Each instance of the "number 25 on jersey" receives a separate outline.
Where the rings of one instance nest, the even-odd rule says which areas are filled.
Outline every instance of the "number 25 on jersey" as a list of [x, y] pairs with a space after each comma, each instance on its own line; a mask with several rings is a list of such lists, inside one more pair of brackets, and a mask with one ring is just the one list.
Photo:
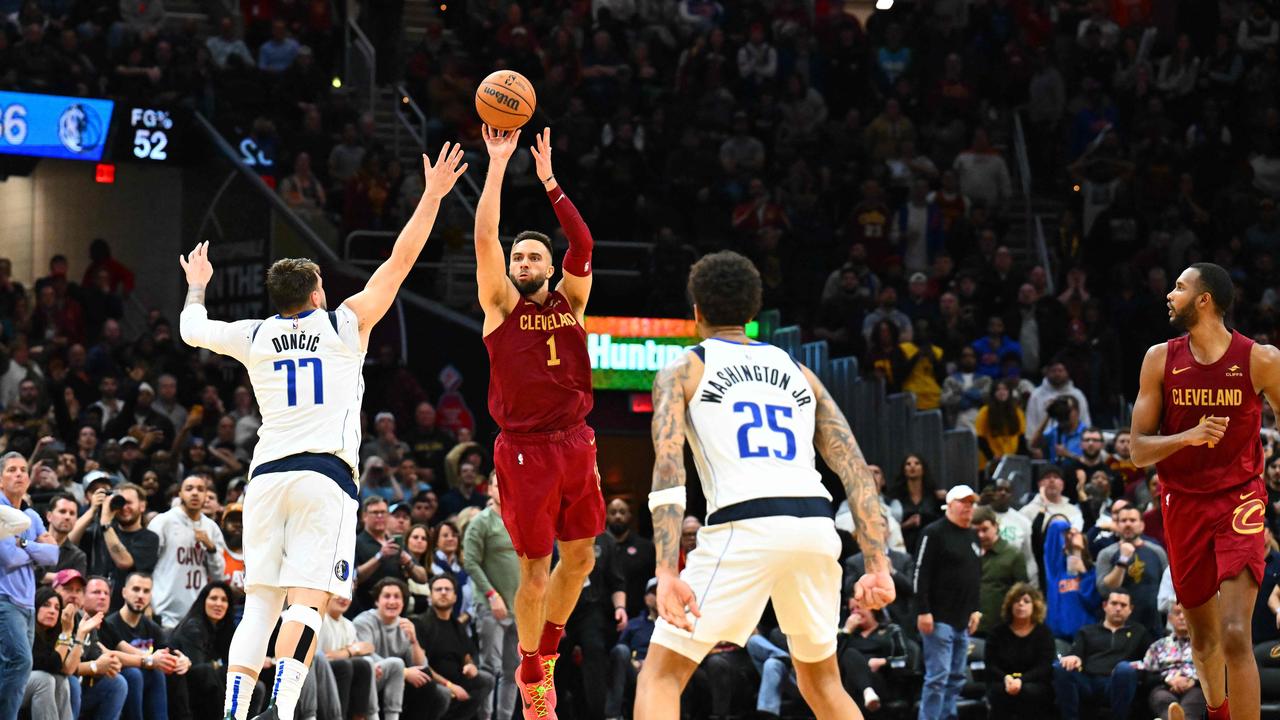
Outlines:
[[296, 360], [288, 359], [276, 361], [273, 365], [273, 369], [277, 371], [283, 370], [286, 374], [287, 390], [287, 401], [289, 408], [298, 405], [297, 390], [297, 377], [299, 369], [304, 369], [308, 366], [312, 366], [313, 388], [313, 404], [319, 405], [324, 403], [323, 390], [323, 372], [321, 359], [316, 357], [309, 357]]
[[[792, 418], [792, 411], [790, 407], [774, 405], [764, 405], [762, 415], [761, 406], [755, 402], [739, 401], [732, 406], [735, 414], [749, 414], [749, 419], [738, 429], [737, 438], [740, 458], [764, 458], [771, 454], [776, 458], [787, 461], [795, 459], [797, 450], [795, 434], [789, 429], [779, 424], [779, 418]], [[771, 432], [769, 439], [772, 449], [765, 445], [752, 446], [750, 434], [753, 429], [762, 428], [766, 421]], [[777, 447], [778, 443], [783, 445], [782, 450]]]

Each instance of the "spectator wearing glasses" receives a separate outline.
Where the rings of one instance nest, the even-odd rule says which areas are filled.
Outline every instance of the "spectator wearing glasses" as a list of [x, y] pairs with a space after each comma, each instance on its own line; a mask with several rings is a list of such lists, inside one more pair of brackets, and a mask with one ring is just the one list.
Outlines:
[[415, 620], [418, 635], [427, 653], [428, 671], [435, 682], [450, 693], [452, 701], [445, 716], [451, 720], [469, 720], [479, 716], [488, 717], [486, 704], [491, 703], [496, 680], [493, 674], [477, 666], [479, 651], [467, 631], [467, 627], [453, 618], [454, 607], [458, 601], [458, 584], [449, 574], [433, 577], [430, 583], [431, 608]]

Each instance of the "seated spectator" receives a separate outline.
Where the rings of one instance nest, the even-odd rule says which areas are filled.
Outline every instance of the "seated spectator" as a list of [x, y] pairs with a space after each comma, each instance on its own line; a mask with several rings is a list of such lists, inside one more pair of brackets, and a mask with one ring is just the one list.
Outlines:
[[1000, 478], [983, 488], [978, 505], [989, 507], [994, 513], [999, 524], [1000, 537], [1011, 546], [1017, 549], [1023, 557], [1027, 570], [1028, 581], [1034, 586], [1038, 587], [1041, 580], [1040, 565], [1034, 548], [1032, 522], [1018, 511], [1010, 508], [1013, 502], [1013, 484], [1010, 478]]
[[65, 613], [62, 598], [51, 588], [42, 588], [35, 595], [35, 630], [32, 651], [32, 667], [22, 701], [22, 709], [30, 713], [33, 720], [74, 720], [69, 676], [77, 671], [85, 637], [102, 622], [101, 614], [83, 622], [72, 643], [59, 639], [71, 633], [74, 620], [74, 608], [68, 607]]
[[935, 409], [940, 406], [941, 384], [945, 379], [946, 369], [943, 359], [943, 349], [932, 342], [929, 321], [916, 319], [912, 340], [901, 342], [899, 346], [902, 353], [902, 366], [894, 371], [894, 375], [901, 380], [900, 385], [902, 392], [911, 392], [915, 397], [917, 410], [923, 411]]
[[608, 682], [605, 700], [605, 720], [620, 720], [623, 716], [623, 701], [628, 689], [632, 688], [645, 660], [658, 615], [656, 590], [657, 578], [651, 578], [647, 583], [643, 596], [645, 611], [641, 614], [631, 618], [610, 653]]
[[[877, 466], [869, 465], [868, 468], [876, 482], [878, 490], [878, 498], [888, 531], [888, 548], [899, 553], [906, 553], [906, 547], [898, 517], [901, 512], [901, 505], [895, 501], [897, 513], [887, 501], [884, 494], [885, 488], [883, 471]], [[847, 498], [839, 503], [835, 517], [835, 524], [837, 529], [848, 533], [852, 536], [856, 535], [857, 529]]]
[[760, 678], [757, 694], [756, 710], [758, 714], [775, 717], [781, 716], [781, 705], [784, 693], [790, 693], [794, 695], [797, 690], [796, 678], [789, 652], [764, 634], [757, 632], [748, 639], [746, 650], [752, 661]]
[[362, 502], [377, 497], [387, 503], [399, 503], [405, 500], [405, 493], [393, 474], [388, 472], [386, 463], [381, 456], [374, 454], [365, 458], [360, 491]]
[[837, 655], [843, 686], [863, 712], [875, 712], [880, 710], [882, 699], [888, 696], [885, 671], [890, 659], [898, 653], [894, 634], [898, 633], [897, 640], [901, 640], [900, 630], [896, 626], [881, 624], [881, 612], [860, 608], [851, 596], [848, 603], [849, 614], [841, 630]]
[[[80, 664], [77, 673], [80, 686], [80, 711], [78, 717], [84, 720], [115, 720], [120, 717], [128, 695], [128, 683], [120, 673], [123, 667], [119, 652], [101, 649], [101, 622], [98, 627], [91, 630], [87, 636], [89, 644], [82, 652]], [[109, 610], [111, 590], [105, 578], [95, 576], [89, 578], [85, 586], [83, 601], [84, 606], [80, 618], [82, 624], [95, 615], [104, 616]]]
[[1103, 622], [1085, 626], [1077, 632], [1069, 654], [1064, 656], [1054, 665], [1053, 680], [1058, 708], [1063, 720], [1079, 720], [1082, 702], [1101, 702], [1107, 705], [1115, 718], [1126, 718], [1137, 690], [1140, 662], [1151, 643], [1151, 638], [1145, 627], [1131, 622], [1132, 602], [1127, 590], [1111, 590], [1105, 605]]
[[1089, 411], [1089, 405], [1084, 393], [1074, 385], [1065, 365], [1059, 361], [1052, 361], [1044, 369], [1044, 378], [1031, 394], [1026, 404], [1026, 415], [1028, 440], [1030, 441], [1036, 429], [1044, 427], [1049, 407], [1058, 397], [1069, 395], [1075, 400], [1079, 410], [1079, 420], [1085, 427], [1092, 424]]
[[468, 632], [465, 624], [453, 618], [458, 599], [458, 585], [451, 575], [439, 575], [430, 580], [431, 605], [429, 610], [415, 620], [418, 635], [427, 652], [428, 671], [437, 684], [449, 691], [453, 700], [446, 715], [452, 720], [470, 720], [483, 712], [483, 705], [492, 701], [491, 695], [496, 683], [494, 675], [476, 664], [479, 652]]
[[974, 341], [971, 345], [977, 355], [978, 362], [976, 373], [995, 379], [1000, 377], [1003, 359], [1010, 354], [1021, 358], [1021, 347], [1017, 342], [1005, 335], [1005, 324], [1003, 318], [997, 315], [993, 315], [987, 319], [987, 334]]
[[283, 73], [290, 68], [299, 53], [300, 45], [290, 34], [284, 21], [277, 19], [272, 23], [271, 38], [265, 42], [259, 47], [258, 68], [265, 72], [275, 74]]
[[311, 155], [304, 152], [298, 154], [294, 162], [294, 171], [281, 182], [279, 192], [288, 204], [296, 210], [321, 210], [327, 206], [327, 198], [323, 186], [312, 171]]
[[1003, 379], [996, 382], [992, 391], [990, 399], [979, 410], [973, 426], [978, 442], [978, 446], [988, 464], [1010, 454], [1028, 455], [1024, 433], [1026, 423], [1025, 414], [1013, 398], [1011, 383]]
[[1116, 522], [1120, 541], [1102, 550], [1097, 559], [1096, 573], [1100, 593], [1124, 587], [1130, 593], [1132, 601], [1132, 621], [1146, 627], [1154, 638], [1164, 633], [1164, 624], [1157, 606], [1157, 597], [1161, 578], [1169, 561], [1164, 549], [1152, 539], [1143, 537], [1144, 525], [1140, 511], [1136, 507], [1128, 506], [1121, 509]]
[[[977, 434], [976, 419], [992, 386], [992, 378], [977, 373], [977, 352], [973, 347], [966, 345], [959, 349], [955, 371], [950, 374], [943, 383], [940, 402], [947, 415], [949, 427], [972, 429]], [[950, 302], [954, 302], [955, 296], [949, 293]], [[944, 301], [943, 305], [947, 307], [948, 301]]]
[[422, 614], [430, 609], [430, 596], [429, 579], [434, 557], [430, 543], [432, 534], [431, 529], [424, 524], [413, 524], [405, 534], [403, 545], [410, 558], [408, 566], [402, 565], [402, 569], [405, 573], [405, 579], [410, 589], [410, 606], [413, 611], [412, 615]]
[[1051, 683], [1056, 650], [1053, 635], [1044, 623], [1047, 611], [1044, 599], [1040, 592], [1028, 584], [1020, 583], [1011, 588], [1004, 598], [1000, 610], [1000, 621], [988, 635], [984, 658], [990, 679], [987, 690], [993, 718], [1016, 720], [1036, 720], [1051, 716], [1052, 700]]
[[1039, 426], [1033, 430], [1032, 435], [1028, 443], [1038, 457], [1046, 457], [1050, 462], [1059, 463], [1067, 462], [1082, 455], [1083, 451], [1083, 436], [1087, 426], [1081, 418], [1079, 405], [1075, 398], [1067, 396], [1055, 400], [1048, 409]]
[[247, 66], [251, 67], [255, 65], [253, 57], [244, 41], [236, 37], [234, 25], [231, 17], [223, 17], [219, 22], [219, 35], [211, 36], [205, 41], [214, 65], [219, 70], [225, 69], [231, 56], [236, 56]]
[[329, 600], [317, 638], [316, 650], [327, 658], [333, 672], [340, 702], [343, 718], [374, 716], [378, 710], [378, 699], [377, 686], [374, 680], [374, 665], [362, 658], [372, 655], [374, 648], [370, 642], [359, 640], [355, 626], [351, 620], [343, 616], [352, 602], [335, 594]]
[[1038, 491], [1020, 510], [1021, 514], [1032, 522], [1033, 527], [1038, 526], [1045, 527], [1044, 519], [1058, 514], [1068, 519], [1075, 530], [1083, 530], [1083, 516], [1078, 506], [1071, 504], [1064, 494], [1064, 482], [1061, 469], [1055, 465], [1046, 465], [1041, 469], [1038, 484]]
[[1057, 638], [1071, 639], [1080, 628], [1095, 620], [1099, 603], [1096, 585], [1096, 578], [1084, 536], [1062, 516], [1052, 516], [1045, 531], [1044, 551], [1042, 564], [1045, 581], [1048, 625]]
[[379, 497], [367, 497], [362, 504], [361, 522], [363, 529], [357, 536], [354, 562], [356, 566], [356, 588], [353, 594], [350, 614], [355, 615], [372, 606], [376, 598], [372, 593], [374, 586], [385, 578], [402, 578], [404, 564], [413, 560], [395, 541], [387, 531], [388, 514], [386, 501]]
[[982, 616], [977, 632], [983, 636], [1001, 621], [1001, 609], [1008, 593], [1015, 585], [1027, 583], [1029, 579], [1025, 559], [1019, 551], [1001, 538], [999, 532], [999, 521], [993, 510], [987, 507], [977, 507], [974, 512], [972, 525], [976, 532], [981, 559], [980, 609]]
[[359, 639], [372, 645], [371, 661], [375, 664], [381, 716], [387, 720], [398, 720], [400, 716], [438, 720], [442, 718], [451, 701], [452, 694], [432, 678], [428, 671], [426, 654], [418, 639], [415, 624], [401, 615], [407, 596], [407, 587], [403, 581], [394, 577], [385, 577], [372, 588], [377, 606], [358, 615], [353, 622]]
[[433, 556], [433, 563], [430, 569], [431, 575], [435, 576], [448, 574], [452, 576], [458, 586], [459, 598], [453, 609], [454, 617], [462, 622], [469, 622], [471, 610], [475, 601], [474, 585], [463, 565], [463, 551], [461, 543], [462, 532], [454, 521], [445, 521], [435, 528], [432, 545], [435, 549]]
[[218, 720], [221, 716], [221, 707], [208, 699], [224, 697], [229, 650], [236, 623], [231, 614], [231, 591], [228, 584], [220, 580], [213, 580], [201, 588], [182, 620], [177, 624], [171, 639], [171, 646], [189, 659], [191, 666], [185, 677], [187, 686], [186, 691], [190, 699], [190, 708], [179, 708], [190, 711], [196, 720]]
[[457, 514], [465, 508], [472, 507], [483, 509], [487, 505], [488, 497], [476, 489], [480, 481], [479, 469], [474, 463], [464, 462], [459, 465], [458, 483], [440, 497], [440, 512], [443, 517], [450, 517]]
[[181, 651], [166, 647], [162, 628], [147, 615], [152, 595], [152, 580], [150, 576], [139, 572], [132, 572], [124, 579], [123, 606], [104, 621], [101, 637], [104, 647], [119, 652], [124, 668], [122, 672], [129, 686], [128, 700], [125, 705], [124, 716], [127, 720], [167, 716], [168, 694], [166, 677], [174, 674], [183, 675], [189, 670], [191, 662]]
[[1187, 717], [1198, 718], [1203, 716], [1207, 707], [1205, 696], [1198, 681], [1198, 672], [1193, 660], [1189, 629], [1184, 610], [1181, 604], [1175, 602], [1168, 612], [1168, 622], [1174, 633], [1157, 640], [1148, 648], [1143, 660], [1143, 668], [1160, 679], [1160, 684], [1151, 689], [1148, 699], [1148, 707], [1161, 720], [1169, 720], [1169, 704], [1178, 702]]

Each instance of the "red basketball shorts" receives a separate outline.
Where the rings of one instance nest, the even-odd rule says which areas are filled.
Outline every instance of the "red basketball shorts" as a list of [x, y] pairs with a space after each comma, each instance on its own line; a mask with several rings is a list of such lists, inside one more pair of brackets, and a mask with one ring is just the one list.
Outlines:
[[495, 441], [494, 462], [498, 478], [502, 518], [518, 554], [527, 558], [540, 558], [551, 554], [555, 540], [569, 541], [595, 537], [604, 531], [605, 511], [596, 459], [595, 434], [589, 426], [583, 424], [570, 430], [528, 434], [501, 432]]
[[1231, 490], [1212, 493], [1192, 493], [1164, 490], [1161, 497], [1163, 521], [1172, 581], [1179, 602], [1186, 607], [1198, 607], [1215, 596], [1222, 582], [1248, 569], [1258, 583], [1262, 580], [1265, 561], [1264, 517], [1267, 494], [1264, 482], [1259, 476]]

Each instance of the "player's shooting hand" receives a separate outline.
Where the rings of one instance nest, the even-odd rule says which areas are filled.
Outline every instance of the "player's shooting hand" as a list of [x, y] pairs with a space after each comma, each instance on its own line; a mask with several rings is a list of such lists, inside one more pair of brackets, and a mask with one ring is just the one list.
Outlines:
[[1207, 444], [1211, 447], [1223, 438], [1229, 421], [1229, 417], [1217, 417], [1212, 416], [1203, 418], [1199, 424], [1187, 430], [1183, 434], [1189, 446], [1198, 446]]
[[535, 145], [529, 149], [535, 161], [535, 172], [538, 179], [549, 189], [554, 186], [554, 181], [547, 183], [553, 176], [552, 162], [551, 158], [552, 152], [549, 127], [544, 127], [543, 131], [535, 136]]
[[187, 257], [179, 256], [179, 262], [186, 274], [186, 279], [189, 286], [206, 286], [214, 272], [208, 257], [208, 240], [196, 245]]
[[675, 627], [692, 632], [693, 624], [688, 617], [691, 613], [695, 618], [700, 618], [701, 614], [694, 592], [688, 584], [673, 573], [664, 573], [659, 576], [657, 599], [658, 609], [661, 617]]
[[491, 159], [505, 161], [509, 160], [516, 148], [518, 139], [520, 135], [520, 130], [510, 131], [503, 131], [492, 128], [486, 124], [482, 124], [482, 134]]
[[865, 574], [856, 582], [854, 590], [854, 599], [859, 608], [870, 610], [879, 610], [893, 603], [896, 597], [896, 591], [890, 572], [886, 570]]
[[462, 146], [456, 143], [452, 144], [445, 142], [434, 165], [431, 164], [427, 155], [423, 153], [423, 161], [425, 180], [423, 199], [439, 200], [450, 192], [459, 178], [467, 171], [468, 164], [462, 163], [463, 153]]

